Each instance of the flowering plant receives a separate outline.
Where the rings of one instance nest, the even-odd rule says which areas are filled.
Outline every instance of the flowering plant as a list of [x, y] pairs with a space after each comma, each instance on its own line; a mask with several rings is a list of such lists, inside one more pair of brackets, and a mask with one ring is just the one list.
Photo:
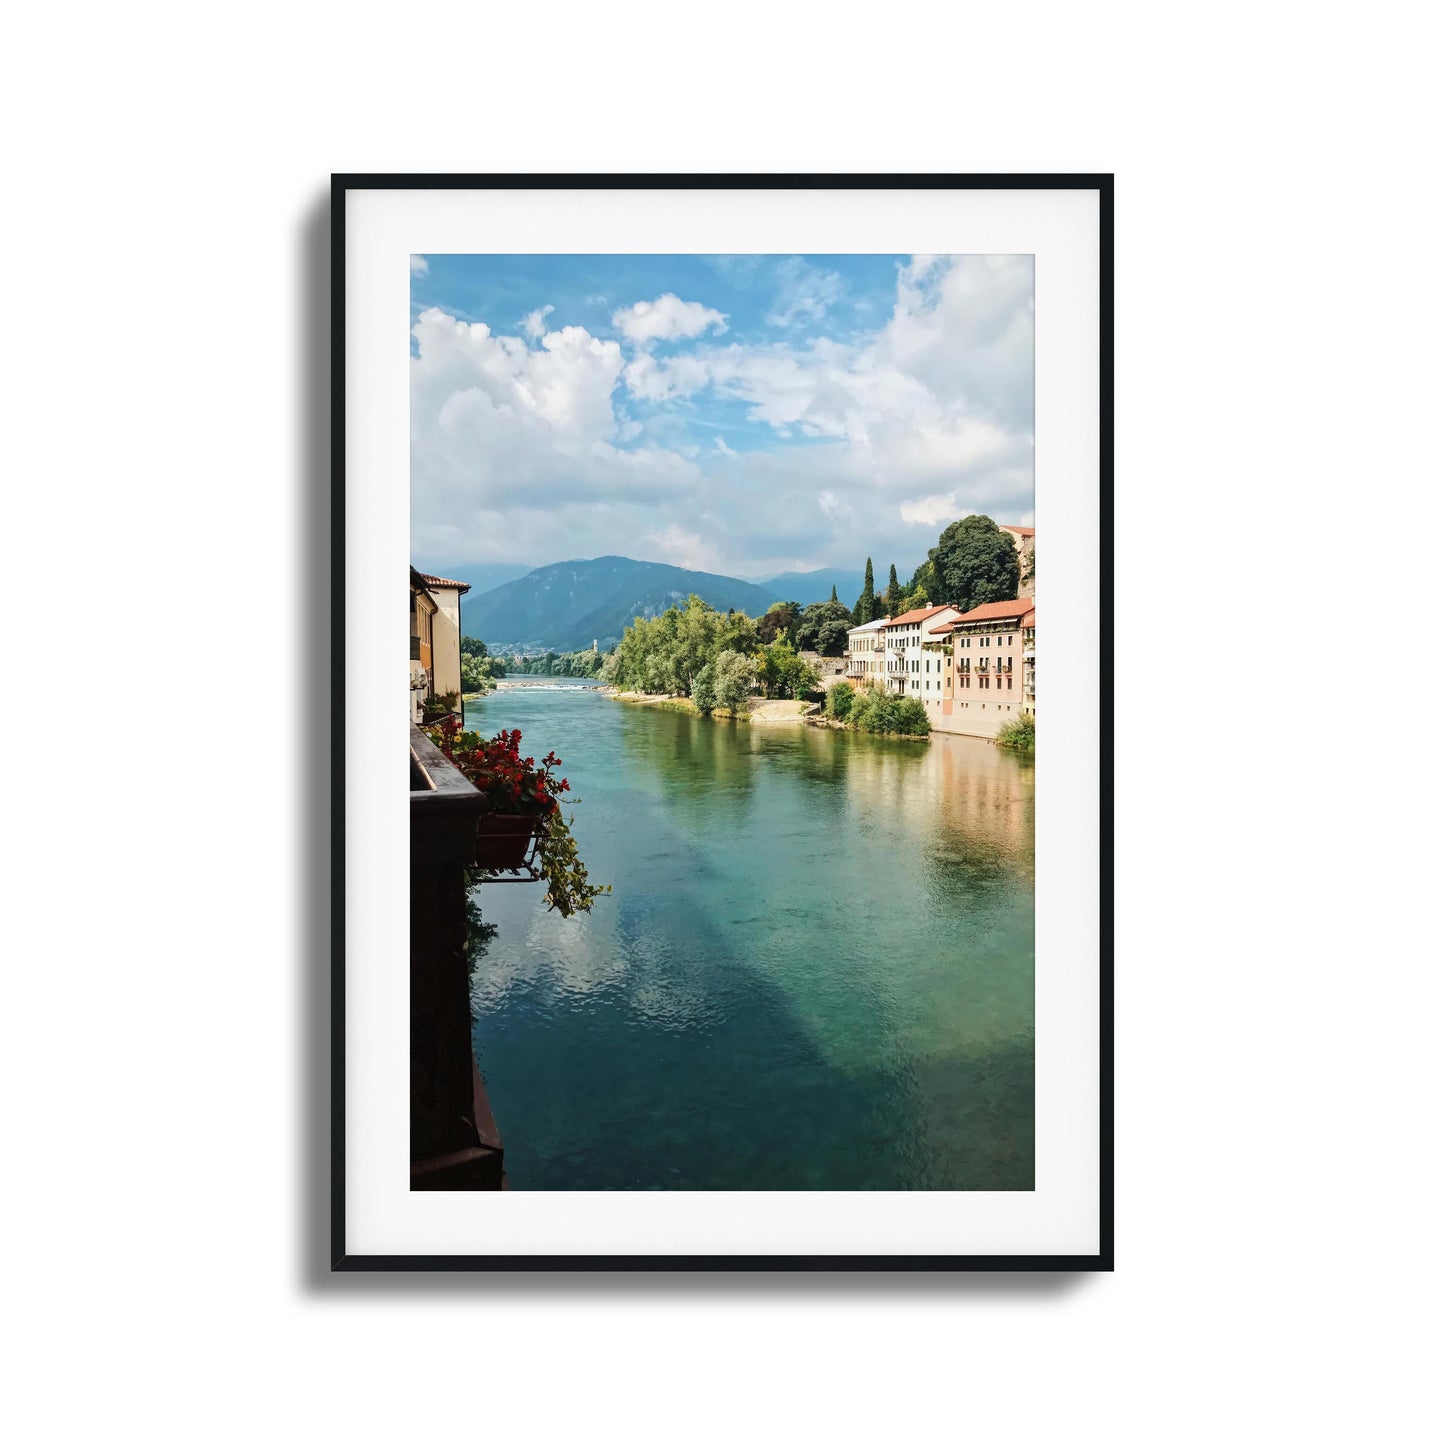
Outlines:
[[463, 729], [453, 716], [424, 730], [444, 754], [488, 800], [495, 814], [533, 816], [539, 818], [537, 868], [548, 887], [546, 903], [564, 916], [590, 910], [596, 898], [611, 891], [611, 885], [592, 885], [571, 833], [572, 818], [561, 815], [560, 796], [571, 789], [567, 779], [556, 774], [561, 760], [550, 751], [537, 766], [535, 758], [520, 756], [521, 731], [502, 731], [490, 739]]
[[426, 731], [443, 753], [486, 798], [496, 814], [552, 816], [560, 813], [560, 794], [571, 790], [568, 780], [555, 774], [561, 760], [550, 751], [538, 766], [534, 758], [520, 756], [521, 731], [502, 731], [486, 740], [477, 732], [464, 730], [453, 715]]

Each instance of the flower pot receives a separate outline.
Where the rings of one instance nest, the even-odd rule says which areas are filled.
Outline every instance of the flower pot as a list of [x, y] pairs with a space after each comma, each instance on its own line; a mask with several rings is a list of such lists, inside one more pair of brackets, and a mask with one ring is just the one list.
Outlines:
[[503, 815], [487, 814], [477, 819], [475, 846], [475, 864], [479, 867], [495, 870], [519, 870], [525, 862], [532, 838], [537, 830], [539, 819], [534, 815]]

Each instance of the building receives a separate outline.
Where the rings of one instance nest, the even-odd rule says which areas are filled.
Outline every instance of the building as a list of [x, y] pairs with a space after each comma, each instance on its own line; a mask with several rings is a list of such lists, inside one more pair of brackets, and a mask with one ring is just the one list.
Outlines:
[[839, 657], [824, 655], [816, 651], [799, 649], [798, 654], [801, 659], [816, 669], [819, 677], [819, 690], [825, 693], [832, 686], [841, 681], [847, 680], [848, 656]]
[[1031, 714], [1036, 712], [1035, 689], [1035, 613], [1032, 608], [1020, 621], [1023, 635], [1023, 689], [1024, 697], [1023, 710]]
[[1003, 524], [999, 529], [1011, 537], [1019, 555], [1020, 573], [1019, 596], [1023, 598], [1032, 598], [1034, 594], [1034, 566], [1035, 528]]
[[891, 619], [884, 619], [882, 634], [884, 640], [887, 684], [893, 694], [912, 696], [925, 702], [942, 696], [948, 670], [947, 661], [935, 648], [923, 646], [941, 627], [945, 627], [964, 615], [953, 606], [924, 606]]
[[1032, 597], [985, 604], [964, 613], [940, 618], [927, 628], [923, 648], [932, 663], [925, 677], [937, 676], [939, 685], [922, 693], [934, 730], [993, 739], [1002, 723], [1035, 711], [1033, 684], [1035, 606]]
[[890, 620], [885, 617], [848, 630], [845, 657], [845, 678], [855, 689], [872, 684], [883, 686], [886, 678], [883, 630]]
[[410, 576], [411, 667], [414, 681], [418, 668], [425, 676], [425, 691], [430, 695], [461, 694], [461, 596], [471, 589], [469, 584], [421, 573], [412, 567]]

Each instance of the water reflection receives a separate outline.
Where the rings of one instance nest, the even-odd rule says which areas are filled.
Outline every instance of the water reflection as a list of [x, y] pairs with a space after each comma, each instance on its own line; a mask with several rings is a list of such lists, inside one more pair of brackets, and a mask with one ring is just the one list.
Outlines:
[[476, 894], [497, 932], [475, 980], [477, 1050], [508, 1142], [509, 1173], [515, 1188], [1032, 1188], [1033, 1086], [1033, 768], [977, 739], [949, 738], [914, 744], [815, 729], [748, 727], [621, 705], [595, 695], [501, 693], [486, 702], [484, 728], [522, 727], [529, 747], [557, 749], [579, 797], [575, 832], [594, 877], [615, 885], [590, 916], [564, 920], [544, 910], [536, 888], [484, 886]]

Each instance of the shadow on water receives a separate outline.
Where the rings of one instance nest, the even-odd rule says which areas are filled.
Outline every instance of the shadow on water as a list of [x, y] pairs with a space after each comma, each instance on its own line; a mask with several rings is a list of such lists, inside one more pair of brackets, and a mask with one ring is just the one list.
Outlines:
[[[1031, 1036], [979, 1041], [926, 1060], [899, 1057], [857, 1072], [831, 1064], [784, 992], [730, 945], [727, 932], [686, 898], [674, 900], [666, 935], [659, 938], [656, 914], [643, 899], [618, 920], [614, 969], [585, 971], [536, 940], [494, 941], [478, 982], [477, 1051], [508, 1146], [509, 1175], [515, 1189], [1031, 1189], [1033, 1185], [1033, 1046]], [[859, 1032], [870, 1033], [871, 1020], [858, 1018]]]
[[1033, 1185], [1033, 987], [1030, 780], [986, 743], [951, 749], [809, 729], [753, 727], [607, 702], [506, 697], [492, 715], [562, 753], [585, 798], [578, 810], [577, 836], [594, 877], [617, 887], [589, 916], [564, 921], [539, 909], [524, 889], [482, 888], [479, 905], [499, 930], [476, 984], [476, 1047], [506, 1140], [514, 1189], [1028, 1189]]

